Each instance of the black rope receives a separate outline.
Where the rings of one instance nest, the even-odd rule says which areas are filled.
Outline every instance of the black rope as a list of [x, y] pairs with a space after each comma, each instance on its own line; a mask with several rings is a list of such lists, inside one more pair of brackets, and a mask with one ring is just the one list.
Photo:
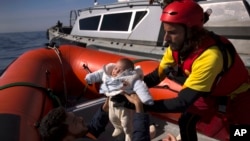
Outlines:
[[54, 95], [52, 90], [48, 88], [45, 88], [41, 86], [28, 82], [16, 82], [8, 84], [7, 84], [3, 86], [0, 86], [0, 90], [6, 89], [12, 87], [19, 86], [23, 86], [30, 87], [42, 90], [43, 91], [52, 99], [54, 106], [62, 106], [62, 105], [59, 98], [55, 95]]
[[158, 60], [148, 59], [134, 59], [136, 60], [132, 60], [134, 64], [145, 61], [156, 61]]

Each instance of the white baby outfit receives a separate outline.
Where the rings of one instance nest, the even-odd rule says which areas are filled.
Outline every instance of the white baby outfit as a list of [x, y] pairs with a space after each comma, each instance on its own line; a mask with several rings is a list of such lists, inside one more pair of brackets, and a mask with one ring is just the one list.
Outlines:
[[[99, 92], [106, 95], [107, 96], [111, 97], [123, 93], [121, 92], [125, 92], [129, 94], [134, 93], [136, 93], [140, 99], [144, 104], [151, 105], [153, 104], [153, 100], [146, 85], [143, 80], [143, 73], [140, 67], [136, 66], [134, 70], [128, 69], [118, 75], [119, 76], [113, 77], [111, 75], [112, 71], [116, 64], [110, 63], [103, 67], [103, 69], [94, 72], [86, 75], [85, 81], [86, 80], [88, 84], [91, 84], [97, 82], [102, 82]], [[134, 111], [123, 107], [115, 107], [113, 106], [114, 102], [110, 100], [109, 103], [109, 118], [115, 129], [113, 133], [113, 136], [117, 136], [121, 133], [124, 132], [126, 136], [126, 141], [131, 141], [132, 139], [132, 133], [133, 129], [132, 122], [132, 118]]]

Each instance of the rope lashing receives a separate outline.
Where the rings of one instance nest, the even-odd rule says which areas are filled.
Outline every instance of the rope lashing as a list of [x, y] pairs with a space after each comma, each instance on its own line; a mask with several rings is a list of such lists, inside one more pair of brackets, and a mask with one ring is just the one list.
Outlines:
[[63, 65], [62, 57], [61, 57], [59, 49], [55, 46], [50, 47], [52, 46], [47, 46], [47, 48], [52, 49], [53, 49], [58, 57], [59, 61], [61, 65], [62, 75], [63, 79], [64, 93], [64, 99], [66, 103], [67, 99], [67, 87], [65, 86], [67, 86], [66, 82], [65, 73]]

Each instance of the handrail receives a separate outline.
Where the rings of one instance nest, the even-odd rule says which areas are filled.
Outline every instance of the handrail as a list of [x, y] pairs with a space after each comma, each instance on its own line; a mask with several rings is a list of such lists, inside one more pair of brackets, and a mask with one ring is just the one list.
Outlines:
[[[92, 7], [81, 9], [77, 10], [81, 12], [84, 11], [102, 10], [104, 9], [108, 10], [121, 8], [128, 7], [133, 8], [131, 7], [138, 6], [151, 6], [149, 7], [156, 6], [161, 6], [160, 4], [156, 4], [148, 5], [150, 4], [146, 1], [136, 1], [136, 3], [132, 1], [133, 2], [120, 3], [116, 3], [105, 5], [100, 5]], [[136, 4], [139, 2], [143, 2], [141, 3], [145, 2], [145, 4]]]

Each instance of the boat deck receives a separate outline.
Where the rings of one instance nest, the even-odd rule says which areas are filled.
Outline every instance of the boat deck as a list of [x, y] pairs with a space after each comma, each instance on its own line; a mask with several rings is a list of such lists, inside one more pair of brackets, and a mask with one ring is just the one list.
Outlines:
[[[83, 116], [86, 122], [88, 123], [91, 119], [92, 117], [100, 106], [105, 100], [105, 98], [101, 98], [96, 100], [91, 101], [83, 102], [73, 107], [69, 108], [68, 107], [68, 111], [71, 111], [79, 115]], [[155, 117], [152, 117], [153, 122], [156, 124], [156, 135], [154, 139], [151, 140], [154, 141], [160, 141], [165, 137], [167, 133], [171, 133], [177, 136], [179, 134], [179, 130], [178, 125], [159, 119]], [[103, 133], [101, 135], [98, 139], [98, 141], [123, 141], [123, 137], [114, 138], [111, 136], [114, 128], [113, 127], [111, 124], [112, 123], [109, 123], [106, 128], [106, 131]], [[201, 134], [198, 134], [198, 140], [201, 141], [217, 141], [217, 140], [206, 136]], [[77, 141], [88, 141], [88, 139], [77, 139]]]

